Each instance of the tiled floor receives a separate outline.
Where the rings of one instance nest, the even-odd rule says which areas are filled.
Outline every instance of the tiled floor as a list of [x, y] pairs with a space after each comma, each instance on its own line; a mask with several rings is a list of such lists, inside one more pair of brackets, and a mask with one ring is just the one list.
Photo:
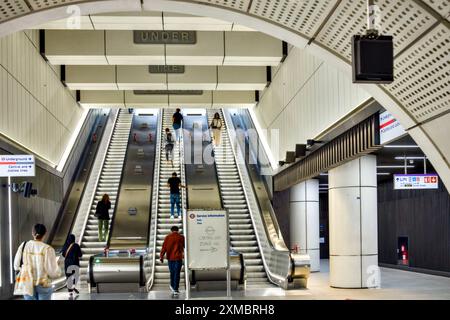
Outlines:
[[[321, 265], [321, 272], [311, 274], [307, 289], [285, 291], [280, 288], [258, 289], [247, 289], [245, 292], [241, 291], [232, 291], [232, 299], [257, 299], [261, 300], [266, 299], [290, 299], [294, 300], [299, 299], [318, 300], [316, 299], [337, 300], [351, 299], [353, 300], [366, 299], [370, 300], [375, 299], [441, 299], [450, 300], [450, 278], [416, 273], [386, 268], [381, 268], [381, 287], [377, 289], [341, 289], [331, 288], [328, 283], [329, 271], [328, 260], [322, 260]], [[80, 300], [85, 300], [89, 299], [94, 300], [118, 300], [165, 299], [172, 299], [170, 292], [155, 291], [148, 293], [123, 293], [97, 294], [81, 293], [77, 299]], [[191, 299], [228, 299], [225, 291], [196, 292], [192, 290], [191, 295]], [[54, 294], [53, 299], [60, 300], [65, 300], [69, 298], [68, 293], [63, 290]], [[176, 299], [182, 300], [186, 299], [183, 292]]]

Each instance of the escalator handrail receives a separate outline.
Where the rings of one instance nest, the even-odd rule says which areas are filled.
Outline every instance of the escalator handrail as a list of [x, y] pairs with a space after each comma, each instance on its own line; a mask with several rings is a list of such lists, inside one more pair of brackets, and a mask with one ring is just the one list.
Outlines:
[[[272, 206], [269, 206], [269, 214], [273, 224], [279, 240], [282, 244], [282, 247], [286, 247], [282, 249], [289, 250], [285, 244], [284, 240], [282, 236], [281, 229]], [[249, 146], [249, 155], [253, 157], [258, 165], [258, 168], [260, 168], [259, 162], [260, 163], [258, 155], [261, 153], [257, 152], [256, 156], [253, 149], [250, 149], [251, 147], [249, 140], [248, 142], [248, 137], [246, 137], [246, 142]], [[259, 135], [256, 131], [256, 128], [251, 117], [247, 109], [247, 116], [251, 122], [250, 124], [254, 130], [257, 134], [258, 142], [258, 150], [260, 149], [259, 145], [262, 145]], [[270, 163], [267, 155], [264, 149], [262, 154], [263, 154], [265, 158], [264, 160]], [[257, 201], [260, 211], [262, 210], [260, 206], [259, 201]], [[247, 122], [245, 124], [245, 129], [248, 130]], [[252, 182], [252, 188], [255, 194], [254, 186]], [[250, 180], [253, 181], [251, 176], [249, 176]], [[266, 227], [267, 234], [269, 232]], [[276, 248], [278, 250], [283, 248]], [[271, 237], [268, 238], [272, 241]], [[267, 189], [266, 192], [269, 193]], [[275, 247], [273, 243], [271, 244]], [[265, 183], [266, 188], [267, 187]], [[248, 166], [247, 169], [248, 171]]]
[[[187, 198], [186, 189], [181, 187], [181, 192], [182, 216], [182, 220], [183, 232], [185, 240], [184, 253], [184, 268], [186, 297], [189, 298], [190, 294], [189, 275], [188, 267], [187, 240], [187, 204], [186, 202]], [[185, 161], [184, 148], [184, 129], [182, 124], [181, 129], [179, 147], [180, 156], [179, 154], [180, 162], [180, 178], [184, 186], [186, 186], [186, 181], [184, 159]]]
[[[148, 254], [151, 255], [152, 262], [151, 275], [148, 280], [147, 287], [149, 290], [153, 285], [154, 281], [156, 260], [157, 230], [158, 209], [159, 197], [160, 171], [160, 162], [162, 155], [162, 148], [161, 144], [163, 131], [162, 127], [164, 116], [164, 111], [165, 110], [161, 109], [158, 121], [157, 132], [157, 137], [155, 149], [154, 177], [153, 189], [151, 219], [149, 235], [149, 248], [151, 248], [151, 252]], [[152, 247], [150, 241], [154, 241]]]
[[[106, 146], [105, 150], [102, 150], [103, 154], [97, 154], [102, 156], [101, 165], [99, 169], [96, 173], [94, 192], [90, 195], [90, 199], [89, 204], [84, 220], [83, 226], [81, 230], [80, 235], [77, 240], [77, 242], [80, 246], [86, 229], [89, 218], [89, 214], [96, 194], [95, 190], [97, 189], [100, 178], [107, 154], [112, 141], [112, 137], [114, 133], [116, 127], [120, 112], [118, 110], [114, 116], [111, 132], [109, 133], [107, 146]], [[95, 174], [92, 171], [91, 174]], [[88, 180], [90, 180], [90, 176]]]
[[[287, 285], [291, 263], [290, 254], [288, 250], [276, 250], [269, 239], [270, 238], [267, 233], [265, 234], [267, 238], [267, 242], [270, 246], [273, 251], [279, 254], [284, 255], [286, 267], [286, 274], [281, 275], [273, 272], [270, 267], [268, 261], [266, 261], [265, 252], [261, 246], [262, 240], [259, 235], [257, 225], [255, 219], [258, 213], [256, 212], [251, 204], [250, 200], [250, 196], [247, 191], [245, 187], [243, 186], [244, 195], [249, 209], [252, 222], [258, 242], [260, 249], [261, 256], [263, 263], [265, 269], [269, 277], [269, 280], [275, 284], [283, 287], [287, 287]], [[235, 160], [238, 173], [241, 183], [244, 184], [243, 171], [240, 167], [237, 152], [235, 148], [234, 140], [230, 132], [229, 128], [231, 128], [227, 115], [222, 108], [221, 112], [225, 123], [225, 126], [230, 143], [231, 149]], [[266, 226], [261, 222], [263, 226], [264, 231], [267, 232]], [[263, 218], [258, 215], [262, 219]]]

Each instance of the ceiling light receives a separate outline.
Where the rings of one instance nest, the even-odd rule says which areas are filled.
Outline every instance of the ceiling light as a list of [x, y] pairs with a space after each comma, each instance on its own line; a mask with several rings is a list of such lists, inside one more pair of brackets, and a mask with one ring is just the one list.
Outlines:
[[423, 160], [427, 158], [424, 156], [396, 156], [395, 159], [398, 160]]
[[391, 175], [391, 173], [385, 172], [378, 172], [377, 175], [384, 176]]
[[405, 165], [407, 166], [401, 165], [379, 165], [381, 166], [377, 166], [377, 168], [406, 168], [404, 167], [409, 168], [413, 168], [416, 166], [412, 165]]
[[328, 173], [321, 173], [318, 175], [323, 176], [328, 176]]
[[415, 145], [387, 145], [383, 147], [387, 148], [419, 148], [419, 146]]

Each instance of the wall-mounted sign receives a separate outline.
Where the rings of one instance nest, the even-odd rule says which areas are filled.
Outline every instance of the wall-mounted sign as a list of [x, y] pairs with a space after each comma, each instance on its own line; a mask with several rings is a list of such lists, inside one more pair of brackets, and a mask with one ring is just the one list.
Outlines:
[[135, 95], [201, 95], [203, 94], [203, 90], [135, 90], [133, 91]]
[[135, 44], [196, 44], [197, 40], [196, 35], [196, 31], [169, 31], [147, 30], [139, 30], [133, 32], [133, 38]]
[[388, 143], [405, 134], [406, 133], [404, 129], [400, 124], [393, 116], [392, 114], [387, 111], [380, 113], [379, 117], [380, 129], [380, 144], [384, 144]]
[[183, 65], [150, 65], [149, 67], [149, 71], [150, 73], [161, 74], [169, 73], [170, 74], [181, 74], [185, 73], [185, 66]]
[[35, 159], [33, 155], [0, 155], [0, 177], [31, 177], [35, 176]]
[[437, 189], [439, 180], [437, 174], [394, 174], [394, 189], [398, 190], [411, 189]]

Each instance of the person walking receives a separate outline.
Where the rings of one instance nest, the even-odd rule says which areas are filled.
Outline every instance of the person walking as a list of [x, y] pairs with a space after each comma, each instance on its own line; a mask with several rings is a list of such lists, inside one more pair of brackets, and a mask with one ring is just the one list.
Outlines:
[[76, 239], [74, 234], [70, 234], [67, 239], [61, 251], [62, 256], [65, 258], [64, 265], [65, 263], [65, 269], [66, 281], [68, 290], [70, 297], [73, 297], [73, 292], [79, 295], [79, 291], [75, 287], [78, 281], [73, 275], [76, 274], [77, 276], [80, 274], [75, 272], [74, 267], [79, 269], [80, 265], [80, 259], [82, 256], [82, 252], [80, 246], [75, 241]]
[[102, 200], [98, 201], [96, 209], [95, 216], [98, 220], [98, 236], [99, 242], [104, 242], [106, 241], [109, 230], [109, 219], [110, 221], [109, 211], [111, 208], [111, 204], [110, 199], [108, 194], [104, 194], [102, 198]]
[[174, 113], [172, 118], [173, 124], [173, 128], [175, 131], [176, 138], [177, 142], [179, 142], [181, 138], [181, 132], [183, 117], [179, 108], [177, 108], [175, 113]]
[[209, 127], [212, 129], [213, 137], [213, 142], [216, 147], [220, 145], [221, 143], [221, 137], [222, 121], [220, 117], [219, 113], [216, 112], [211, 122]]
[[183, 264], [184, 242], [184, 236], [179, 233], [179, 228], [176, 226], [171, 226], [171, 233], [165, 237], [162, 248], [160, 254], [160, 260], [163, 264], [165, 254], [167, 257], [170, 274], [170, 289], [176, 297], [179, 293], [179, 286], [181, 269]]
[[180, 188], [185, 188], [185, 186], [181, 184], [181, 179], [178, 177], [176, 172], [172, 172], [172, 177], [168, 179], [167, 185], [170, 189], [170, 192], [171, 214], [170, 218], [174, 218], [174, 207], [176, 203], [177, 209], [177, 215], [175, 218], [179, 217], [181, 212], [180, 201]]
[[52, 283], [51, 279], [57, 278], [61, 275], [61, 271], [58, 265], [55, 250], [49, 245], [43, 242], [47, 232], [46, 227], [42, 224], [36, 224], [33, 228], [32, 232], [33, 240], [23, 242], [18, 249], [14, 259], [14, 269], [19, 273], [16, 279], [16, 286], [15, 293], [16, 295], [20, 286], [23, 289], [24, 282], [31, 282], [32, 290], [23, 296], [25, 300], [50, 300], [53, 293]]
[[164, 140], [166, 157], [166, 161], [170, 161], [173, 168], [173, 158], [174, 140], [169, 128], [167, 128], [165, 129]]

